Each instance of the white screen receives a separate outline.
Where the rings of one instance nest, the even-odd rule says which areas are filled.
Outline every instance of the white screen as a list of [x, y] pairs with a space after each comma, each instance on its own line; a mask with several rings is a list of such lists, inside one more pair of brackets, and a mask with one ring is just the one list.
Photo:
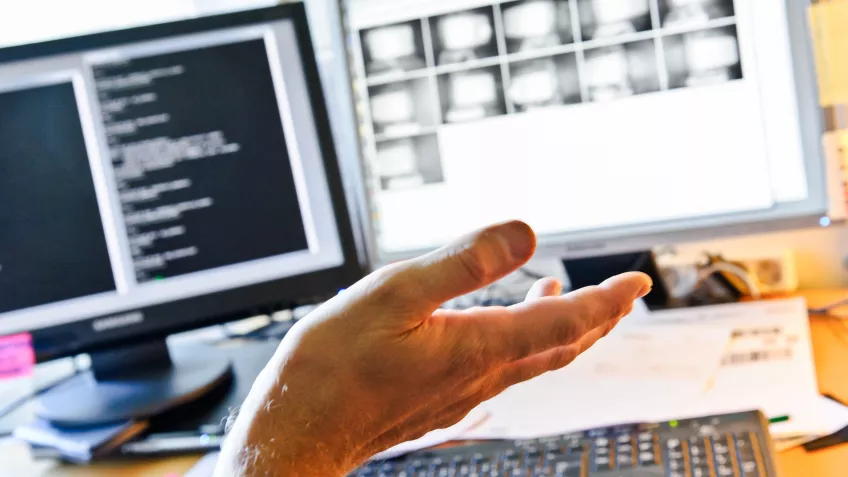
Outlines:
[[434, 247], [473, 228], [503, 219], [524, 219], [542, 236], [772, 209], [777, 205], [807, 199], [808, 190], [789, 42], [787, 13], [783, 0], [525, 0], [497, 3], [468, 0], [462, 2], [351, 0], [350, 17], [357, 48], [367, 155], [374, 180], [378, 243], [382, 253], [397, 254]]

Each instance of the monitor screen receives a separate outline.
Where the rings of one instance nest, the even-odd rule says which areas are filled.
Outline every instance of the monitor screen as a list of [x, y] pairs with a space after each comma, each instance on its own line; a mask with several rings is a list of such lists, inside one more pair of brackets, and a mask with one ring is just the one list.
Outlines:
[[307, 301], [318, 295], [331, 295], [361, 275], [316, 67], [302, 7], [274, 8], [129, 30], [0, 51], [0, 333], [38, 330], [83, 322], [86, 330], [97, 333], [167, 332], [254, 309]]
[[395, 256], [435, 247], [472, 228], [500, 220], [520, 217], [536, 229], [544, 245], [619, 240], [639, 234], [667, 235], [698, 227], [706, 237], [717, 227], [801, 216], [820, 217], [827, 209], [822, 163], [820, 114], [814, 112], [816, 88], [804, 75], [813, 74], [803, 15], [791, 9], [804, 2], [777, 0], [540, 0], [498, 1], [348, 0], [350, 31], [360, 88], [364, 147], [372, 177], [377, 244], [384, 255]]

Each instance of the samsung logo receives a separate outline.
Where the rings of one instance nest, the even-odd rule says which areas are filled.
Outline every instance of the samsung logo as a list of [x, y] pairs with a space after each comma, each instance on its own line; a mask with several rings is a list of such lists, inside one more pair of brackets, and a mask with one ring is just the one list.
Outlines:
[[593, 251], [602, 250], [607, 248], [607, 244], [603, 242], [589, 242], [587, 243], [574, 243], [566, 244], [565, 249], [568, 252], [575, 253]]
[[91, 324], [95, 332], [100, 332], [127, 327], [143, 323], [144, 319], [144, 316], [142, 312], [134, 312], [96, 320]]

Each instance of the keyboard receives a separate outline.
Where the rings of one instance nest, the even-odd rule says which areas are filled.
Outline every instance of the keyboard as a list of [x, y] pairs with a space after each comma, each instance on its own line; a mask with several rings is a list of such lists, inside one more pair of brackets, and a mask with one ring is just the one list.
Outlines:
[[538, 439], [515, 441], [490, 441], [436, 450], [419, 451], [395, 460], [372, 462], [352, 473], [350, 477], [665, 477], [776, 477], [773, 449], [767, 429], [768, 422], [759, 411], [659, 423], [645, 423], [602, 428]]

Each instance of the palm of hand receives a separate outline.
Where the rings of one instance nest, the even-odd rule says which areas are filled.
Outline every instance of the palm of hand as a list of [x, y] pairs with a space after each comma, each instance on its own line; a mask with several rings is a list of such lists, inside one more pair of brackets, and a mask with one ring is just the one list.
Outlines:
[[[650, 280], [639, 274], [624, 275], [599, 286], [560, 297], [560, 284], [554, 280], [542, 280], [533, 287], [524, 303], [508, 308], [490, 308], [461, 311], [437, 310], [441, 303], [491, 283], [523, 265], [533, 254], [536, 240], [524, 224], [512, 223], [483, 231], [452, 247], [411, 262], [394, 265], [380, 270], [321, 307], [293, 329], [264, 373], [254, 403], [253, 423], [265, 423], [251, 428], [255, 440], [268, 441], [269, 429], [298, 429], [297, 440], [313, 443], [298, 451], [300, 457], [322, 462], [323, 468], [297, 474], [293, 469], [285, 475], [340, 475], [379, 451], [434, 430], [456, 424], [476, 406], [510, 386], [564, 366], [608, 332], [631, 308], [634, 300], [650, 291]], [[286, 425], [274, 424], [286, 415]]]

